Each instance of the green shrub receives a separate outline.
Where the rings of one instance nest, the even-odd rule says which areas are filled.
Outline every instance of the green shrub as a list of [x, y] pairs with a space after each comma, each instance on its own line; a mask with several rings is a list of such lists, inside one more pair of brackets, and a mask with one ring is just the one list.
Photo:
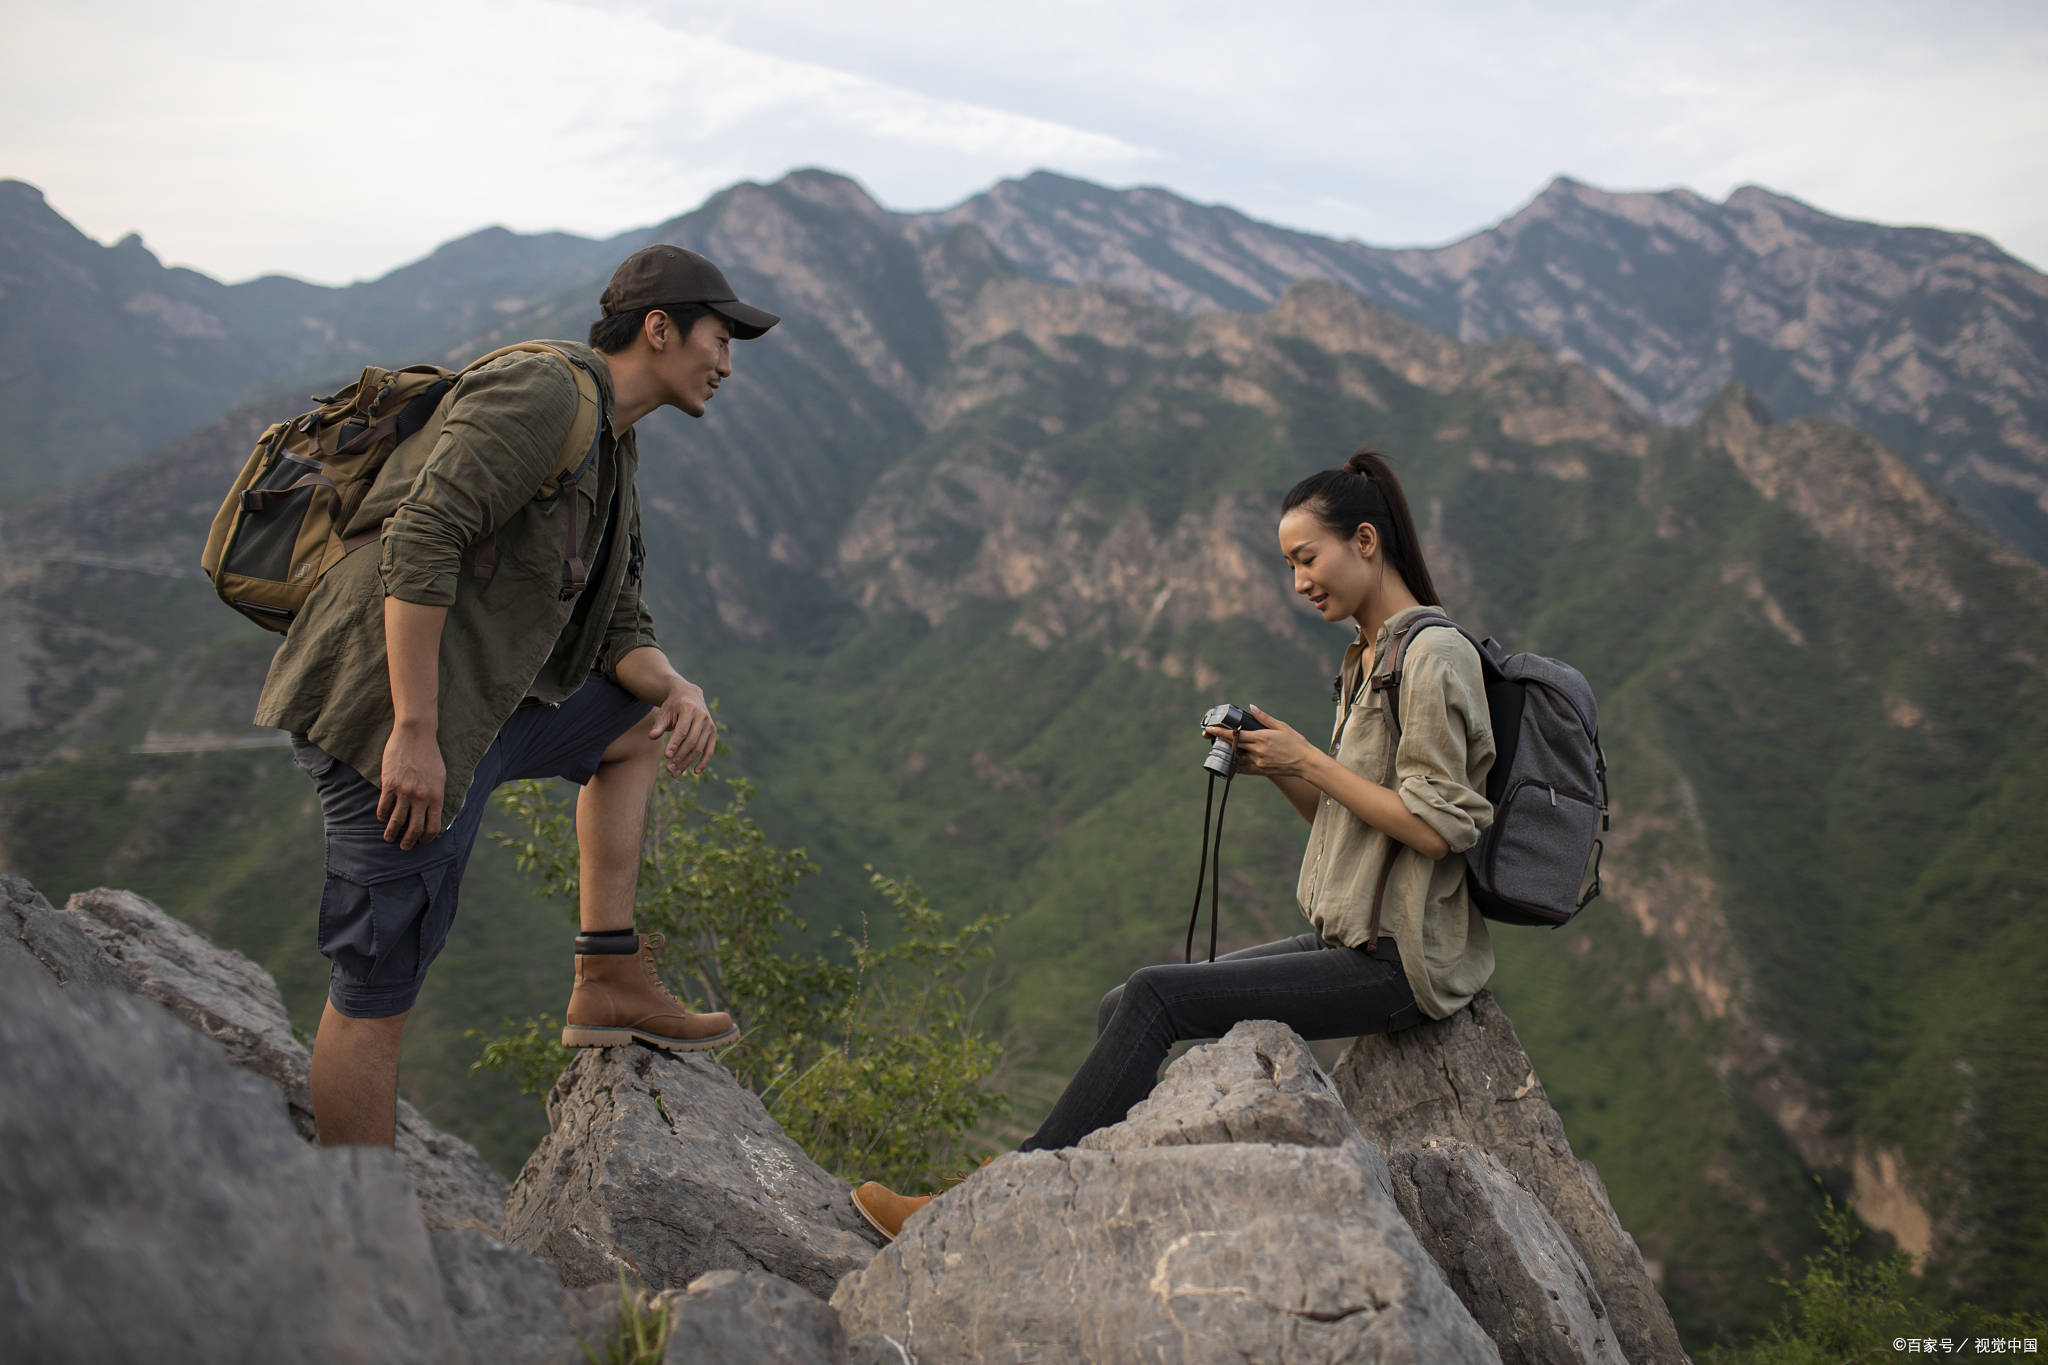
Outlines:
[[[967, 983], [990, 957], [999, 918], [988, 915], [951, 927], [912, 883], [869, 873], [887, 911], [874, 937], [833, 933], [833, 953], [816, 952], [788, 898], [813, 867], [803, 850], [774, 847], [746, 811], [755, 793], [746, 780], [694, 775], [658, 785], [645, 844], [636, 913], [637, 928], [667, 937], [658, 957], [664, 980], [691, 1008], [728, 1011], [742, 1027], [740, 1039], [717, 1054], [815, 1161], [849, 1179], [874, 1178], [903, 1187], [927, 1187], [968, 1163], [968, 1133], [1006, 1106], [995, 1081], [1001, 1047], [977, 1029]], [[519, 867], [576, 913], [577, 863], [572, 801], [547, 783], [509, 785], [496, 799], [521, 827], [519, 836], [496, 836], [513, 850]], [[476, 1067], [506, 1070], [525, 1093], [543, 1099], [572, 1054], [559, 1043], [560, 1019], [541, 1015], [523, 1022], [508, 1020], [485, 1042]], [[710, 809], [704, 797], [723, 788], [724, 804]]]
[[1826, 1199], [1821, 1218], [1824, 1250], [1806, 1260], [1801, 1280], [1780, 1282], [1790, 1300], [1780, 1321], [1749, 1345], [1711, 1348], [1702, 1358], [1703, 1365], [1848, 1365], [1930, 1353], [1923, 1343], [1934, 1340], [1933, 1354], [1977, 1356], [1993, 1353], [1987, 1339], [2038, 1339], [2048, 1334], [2048, 1323], [2031, 1313], [1993, 1314], [1968, 1306], [1947, 1310], [1916, 1300], [1912, 1259], [1901, 1253], [1870, 1262], [1857, 1256], [1858, 1226], [1850, 1211]]
[[619, 1302], [609, 1328], [595, 1343], [578, 1338], [589, 1365], [662, 1365], [668, 1335], [672, 1325], [668, 1304], [630, 1284], [622, 1267], [619, 1279]]

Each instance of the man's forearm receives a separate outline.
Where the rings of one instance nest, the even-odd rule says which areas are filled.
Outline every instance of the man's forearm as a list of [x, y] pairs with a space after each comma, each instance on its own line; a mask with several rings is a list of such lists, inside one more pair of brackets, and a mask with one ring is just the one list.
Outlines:
[[[656, 646], [641, 646], [621, 656], [615, 669], [616, 679], [620, 686], [637, 698], [652, 705], [660, 705], [677, 686], [696, 688], [676, 671], [663, 651]], [[697, 691], [701, 698], [701, 687]]]
[[385, 639], [395, 728], [436, 734], [438, 727], [438, 651], [447, 613], [445, 606], [426, 606], [387, 595], [384, 608]]

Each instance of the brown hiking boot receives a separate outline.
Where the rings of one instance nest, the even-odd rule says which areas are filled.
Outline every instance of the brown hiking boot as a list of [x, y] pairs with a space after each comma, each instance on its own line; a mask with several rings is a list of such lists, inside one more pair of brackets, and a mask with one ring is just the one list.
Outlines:
[[[852, 1200], [857, 1209], [868, 1222], [892, 1241], [899, 1236], [904, 1222], [931, 1202], [937, 1195], [906, 1196], [897, 1194], [875, 1181], [867, 1181], [853, 1191]], [[948, 1184], [959, 1184], [975, 1172], [964, 1170], [947, 1177]], [[978, 1163], [975, 1170], [985, 1167], [997, 1158], [992, 1154]]]
[[660, 933], [612, 939], [580, 934], [576, 940], [575, 980], [562, 1037], [565, 1047], [617, 1046], [637, 1041], [671, 1051], [694, 1051], [722, 1045], [737, 1039], [739, 1031], [726, 1012], [694, 1013], [684, 1008], [667, 990], [659, 978], [653, 955], [666, 940]]
[[852, 1199], [857, 1209], [867, 1221], [892, 1242], [898, 1237], [906, 1220], [931, 1202], [935, 1195], [909, 1196], [897, 1194], [877, 1182], [868, 1181], [853, 1190]]

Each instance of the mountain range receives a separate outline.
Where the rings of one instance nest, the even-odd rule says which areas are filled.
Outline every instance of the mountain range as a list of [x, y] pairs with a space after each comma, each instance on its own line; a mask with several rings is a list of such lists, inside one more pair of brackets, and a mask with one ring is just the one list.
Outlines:
[[[1661, 423], [1690, 423], [1728, 382], [1740, 380], [1783, 416], [1828, 415], [1879, 435], [1962, 507], [2028, 556], [2048, 563], [2048, 278], [1979, 236], [1848, 221], [1753, 185], [1717, 204], [1687, 190], [1616, 194], [1561, 178], [1501, 224], [1439, 249], [1383, 249], [1276, 227], [1158, 189], [1114, 190], [1040, 171], [933, 214], [891, 216], [928, 234], [971, 222], [1018, 268], [1041, 279], [1114, 284], [1181, 312], [1264, 309], [1299, 279], [1322, 278], [1464, 342], [1522, 335], [1585, 365], [1638, 412]], [[208, 420], [231, 400], [271, 393], [279, 383], [406, 346], [453, 346], [604, 268], [651, 234], [646, 229], [603, 240], [485, 229], [375, 281], [331, 289], [273, 276], [232, 287], [158, 264], [135, 236], [105, 249], [70, 227], [30, 185], [0, 181], [0, 286], [9, 317], [0, 348], [0, 506], [125, 461]]]
[[[989, 1009], [1027, 1055], [1018, 1108], [1030, 1110], [1087, 1045], [1095, 998], [1132, 966], [1174, 954], [1201, 815], [1195, 716], [1214, 699], [1250, 700], [1314, 733], [1343, 639], [1291, 600], [1271, 533], [1279, 491], [1369, 439], [1395, 455], [1450, 609], [1482, 632], [1577, 663], [1598, 689], [1617, 802], [1600, 903], [1561, 933], [1499, 930], [1497, 986], [1582, 1154], [1597, 1163], [1691, 1341], [1757, 1326], [1773, 1299], [1765, 1280], [1812, 1245], [1817, 1179], [1957, 1295], [2008, 1305], [2039, 1301], [2048, 1179], [2030, 1137], [2048, 1116], [2037, 788], [2047, 769], [2048, 584], [2019, 502], [1969, 501], [2039, 476], [2040, 399], [2042, 278], [1975, 238], [1845, 223], [1776, 196], [1609, 195], [1562, 181], [1494, 232], [1436, 252], [1387, 252], [1285, 232], [1167, 196], [1033, 175], [937, 215], [890, 214], [844, 177], [804, 171], [608, 243], [478, 233], [385, 280], [331, 292], [279, 280], [227, 287], [79, 237], [26, 186], [0, 186], [0, 276], [10, 415], [92, 411], [135, 449], [78, 441], [73, 464], [8, 447], [20, 505], [0, 514], [0, 859], [58, 894], [104, 882], [138, 887], [271, 967], [299, 1019], [317, 1012], [322, 970], [308, 943], [318, 829], [306, 785], [245, 721], [270, 641], [212, 602], [193, 565], [204, 526], [260, 422], [298, 409], [290, 382], [334, 383], [367, 359], [457, 358], [523, 335], [580, 335], [614, 258], [647, 239], [702, 249], [785, 325], [749, 345], [702, 424], [653, 419], [642, 430], [650, 594], [670, 652], [717, 696], [765, 826], [821, 863], [805, 907], [817, 929], [861, 925], [866, 864], [915, 875], [942, 905], [1011, 914]], [[501, 860], [480, 856], [468, 924], [422, 1005], [408, 1085], [421, 1107], [493, 1150], [514, 1101], [463, 1079], [464, 1029], [558, 1005], [564, 933]], [[1255, 791], [1230, 810], [1225, 935], [1239, 944], [1288, 932], [1301, 829], [1283, 803]], [[1941, 400], [1900, 416], [1885, 395], [1940, 360]], [[160, 396], [212, 387], [182, 416]]]

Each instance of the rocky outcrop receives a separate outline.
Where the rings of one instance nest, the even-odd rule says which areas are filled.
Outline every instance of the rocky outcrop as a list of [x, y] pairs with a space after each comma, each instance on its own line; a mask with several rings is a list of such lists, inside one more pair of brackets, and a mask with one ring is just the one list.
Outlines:
[[1500, 1357], [1400, 1216], [1385, 1163], [1342, 1114], [1335, 1093], [1299, 1040], [1278, 1024], [1252, 1023], [1176, 1062], [1152, 1098], [1084, 1148], [1001, 1157], [917, 1216], [869, 1268], [847, 1278], [833, 1298], [852, 1332], [895, 1340], [922, 1365], [982, 1361], [1218, 1362], [1277, 1361], [1493, 1362]]
[[1464, 1142], [1434, 1141], [1390, 1157], [1396, 1201], [1456, 1293], [1499, 1348], [1504, 1365], [1597, 1361], [1604, 1365], [1626, 1365], [1585, 1262], [1547, 1210], [1491, 1155]]
[[419, 1160], [374, 1148], [324, 1149], [306, 1142], [270, 1069], [293, 1054], [274, 983], [259, 969], [126, 893], [94, 893], [59, 912], [21, 878], [0, 877], [0, 1002], [0, 1216], [0, 1359], [49, 1362], [165, 1359], [571, 1365], [608, 1329], [609, 1302], [564, 1290], [552, 1266], [507, 1247], [477, 1227], [435, 1224], [415, 1192]]
[[[667, 1316], [666, 1361], [830, 1365], [932, 1365], [981, 1361], [1340, 1362], [1610, 1365], [1684, 1359], [1663, 1308], [1590, 1168], [1575, 1161], [1508, 1024], [1488, 995], [1452, 1019], [1351, 1047], [1333, 1080], [1285, 1026], [1255, 1020], [1175, 1061], [1146, 1101], [1072, 1150], [1004, 1155], [923, 1211], [879, 1254], [843, 1183], [813, 1164], [730, 1074], [707, 1058], [632, 1047], [582, 1052], [550, 1095], [551, 1133], [514, 1185], [503, 1243], [479, 1225], [427, 1215], [403, 1153], [315, 1147], [300, 1133], [304, 1060], [269, 977], [134, 895], [94, 891], [59, 912], [19, 878], [0, 882], [0, 1143], [13, 1155], [0, 1175], [0, 1358], [65, 1362], [128, 1358], [407, 1361], [564, 1365], [616, 1335], [621, 1279]], [[83, 1297], [118, 1284], [119, 1311], [92, 1311]]]
[[553, 1265], [509, 1246], [481, 1230], [464, 1227], [432, 1228], [430, 1239], [445, 1299], [455, 1319], [456, 1329], [477, 1365], [586, 1365], [584, 1345], [602, 1342], [611, 1333], [619, 1302], [618, 1286], [565, 1290]]
[[1089, 1150], [1118, 1151], [1186, 1145], [1250, 1143], [1336, 1148], [1358, 1140], [1360, 1134], [1331, 1081], [1294, 1033], [1273, 1021], [1253, 1021], [1236, 1026], [1223, 1044], [1199, 1048], [1169, 1068], [1148, 1098], [1134, 1107], [1122, 1122], [1086, 1135], [1078, 1145]]
[[0, 873], [0, 903], [6, 914], [0, 921], [0, 955], [35, 963], [60, 984], [131, 990], [135, 987], [130, 973], [101, 950], [76, 917], [58, 911], [24, 878]]
[[685, 1291], [666, 1296], [671, 1318], [663, 1365], [845, 1365], [854, 1358], [838, 1314], [824, 1301], [777, 1275], [722, 1269], [698, 1278]]
[[[1465, 1143], [1494, 1158], [1561, 1228], [1589, 1272], [1623, 1355], [1636, 1365], [1685, 1361], [1675, 1328], [1633, 1239], [1621, 1226], [1596, 1171], [1576, 1158], [1511, 1024], [1489, 992], [1482, 991], [1466, 1010], [1394, 1034], [1357, 1039], [1342, 1055], [1332, 1075], [1346, 1106], [1365, 1136], [1377, 1143], [1396, 1167], [1450, 1139]], [[1434, 1181], [1449, 1151], [1422, 1161], [1419, 1182]], [[1482, 1225], [1505, 1226], [1503, 1217], [1482, 1218]], [[1446, 1188], [1453, 1173], [1443, 1170]]]
[[[101, 889], [75, 894], [64, 909], [129, 987], [157, 1001], [190, 1026], [223, 1045], [230, 1059], [276, 1083], [293, 1126], [308, 1141], [315, 1137], [308, 1084], [310, 1053], [294, 1036], [277, 984], [262, 968], [239, 953], [216, 946], [197, 931], [132, 892]], [[496, 1233], [502, 1225], [508, 1186], [470, 1144], [435, 1127], [403, 1099], [398, 1106], [397, 1149], [431, 1227], [469, 1226]]]
[[849, 1202], [848, 1186], [818, 1167], [770, 1118], [760, 1100], [709, 1059], [636, 1047], [585, 1050], [563, 1074], [549, 1098], [550, 1134], [524, 1166], [513, 1187], [505, 1224], [509, 1241], [557, 1263], [566, 1284], [616, 1283], [621, 1270], [652, 1288], [680, 1289], [708, 1272], [724, 1269], [772, 1272], [820, 1296], [873, 1255], [877, 1239]]
[[[310, 1147], [284, 1122], [274, 1086], [228, 1063], [219, 1050], [146, 1000], [88, 987], [61, 988], [14, 953], [0, 959], [0, 1139], [9, 1155], [0, 1166], [0, 1283], [7, 1284], [8, 1310], [0, 1316], [0, 1357], [43, 1362], [172, 1359], [335, 1360], [426, 1363], [468, 1359], [402, 1166], [392, 1153]], [[118, 1295], [118, 1311], [93, 1311], [101, 1295]]]

